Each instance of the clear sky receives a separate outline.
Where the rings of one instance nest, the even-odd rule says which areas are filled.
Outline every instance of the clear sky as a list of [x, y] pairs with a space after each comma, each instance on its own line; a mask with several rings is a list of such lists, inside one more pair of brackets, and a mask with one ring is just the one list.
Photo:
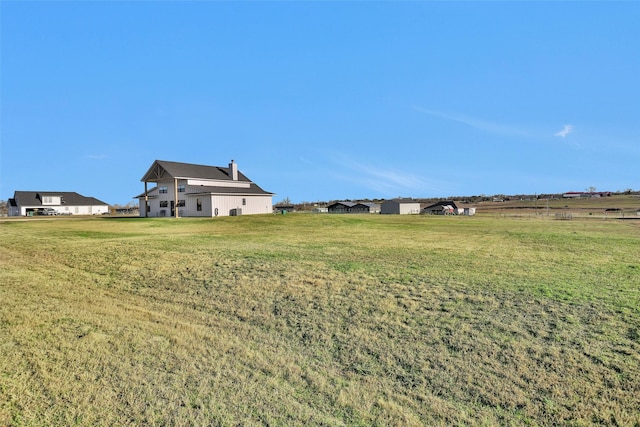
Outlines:
[[264, 189], [275, 193], [274, 203], [288, 196], [293, 202], [348, 199], [539, 193], [581, 191], [591, 186], [601, 191], [640, 190], [640, 2], [636, 1], [452, 1], [277, 1], [220, 2], [216, 1], [5, 1], [1, 1], [1, 150], [0, 199], [11, 198], [15, 190], [74, 191], [114, 204], [125, 204], [145, 189], [140, 180], [155, 159], [223, 166], [234, 158], [240, 170]]

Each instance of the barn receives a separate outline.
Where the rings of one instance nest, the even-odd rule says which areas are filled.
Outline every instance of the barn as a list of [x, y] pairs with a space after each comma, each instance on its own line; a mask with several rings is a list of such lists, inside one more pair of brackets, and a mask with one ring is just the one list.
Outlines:
[[[272, 201], [273, 194], [264, 190], [238, 170], [237, 164], [232, 160], [227, 167], [202, 165], [159, 160], [155, 160], [141, 180], [144, 184], [144, 193], [137, 196], [140, 206], [140, 217], [204, 217], [231, 216], [251, 214], [265, 214], [273, 212]], [[148, 189], [149, 183], [156, 183], [155, 187]]]
[[392, 200], [388, 200], [382, 203], [380, 211], [381, 214], [420, 214], [420, 203], [411, 199], [394, 199]]

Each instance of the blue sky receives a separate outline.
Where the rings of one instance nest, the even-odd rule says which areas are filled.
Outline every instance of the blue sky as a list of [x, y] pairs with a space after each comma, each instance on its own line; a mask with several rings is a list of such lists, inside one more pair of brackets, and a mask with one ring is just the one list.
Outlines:
[[15, 190], [74, 191], [114, 204], [125, 204], [145, 189], [140, 179], [155, 159], [224, 166], [233, 158], [242, 171], [266, 190], [276, 193], [274, 203], [288, 196], [293, 202], [347, 199], [538, 193], [582, 191], [591, 186], [603, 191], [640, 190], [640, 1], [431, 2], [301, 1], [286, 2], [148, 1], [6, 1], [1, 1], [1, 115], [0, 199], [11, 198]]

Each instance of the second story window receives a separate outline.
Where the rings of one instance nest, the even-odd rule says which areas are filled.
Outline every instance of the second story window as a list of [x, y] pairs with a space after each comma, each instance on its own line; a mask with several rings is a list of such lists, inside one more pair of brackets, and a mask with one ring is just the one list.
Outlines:
[[178, 192], [185, 192], [186, 186], [182, 184], [180, 185], [178, 185]]
[[166, 194], [168, 191], [168, 187], [166, 186], [159, 186], [159, 193], [162, 194]]

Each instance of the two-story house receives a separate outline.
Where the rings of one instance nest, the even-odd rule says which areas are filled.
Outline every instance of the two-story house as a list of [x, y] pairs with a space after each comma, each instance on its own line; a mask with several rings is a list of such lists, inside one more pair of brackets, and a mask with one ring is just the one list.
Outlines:
[[[156, 160], [142, 178], [145, 188], [144, 193], [138, 196], [140, 207], [140, 217], [209, 217], [272, 213], [272, 193], [265, 191], [239, 171], [236, 163], [232, 160], [227, 167], [211, 166]], [[149, 183], [156, 183], [154, 188], [148, 189]]]

